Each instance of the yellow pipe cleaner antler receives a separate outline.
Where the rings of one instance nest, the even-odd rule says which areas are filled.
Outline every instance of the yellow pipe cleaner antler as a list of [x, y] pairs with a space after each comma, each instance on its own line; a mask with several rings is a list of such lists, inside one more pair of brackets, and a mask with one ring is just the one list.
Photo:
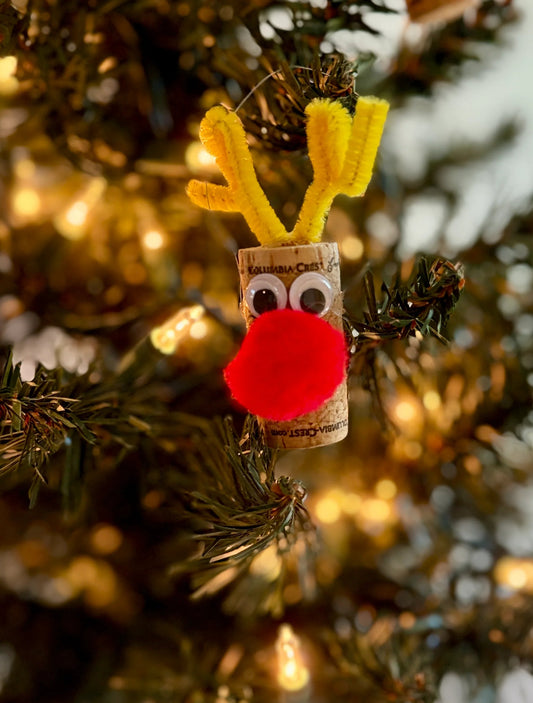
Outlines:
[[277, 246], [290, 244], [313, 243], [320, 241], [325, 220], [335, 196], [342, 193], [353, 197], [363, 195], [369, 182], [389, 106], [386, 101], [371, 97], [359, 97], [354, 118], [337, 102], [324, 99], [315, 99], [305, 108], [308, 119], [306, 127], [309, 154], [315, 176], [307, 190], [296, 225], [291, 232], [287, 231], [273, 210], [256, 177], [243, 126], [236, 114], [217, 106], [208, 111], [201, 124], [200, 138], [205, 147], [214, 157], [228, 183], [224, 186], [192, 180], [188, 185], [187, 192], [192, 201], [206, 209], [241, 212], [260, 243], [265, 246]]
[[262, 244], [276, 245], [285, 242], [287, 238], [287, 231], [273, 210], [256, 177], [243, 126], [236, 114], [228, 111], [218, 105], [207, 112], [200, 126], [200, 139], [209, 153], [215, 157], [217, 164], [228, 182], [228, 187], [193, 180], [189, 182], [187, 192], [191, 200], [202, 207], [208, 209], [242, 213], [251, 229]]

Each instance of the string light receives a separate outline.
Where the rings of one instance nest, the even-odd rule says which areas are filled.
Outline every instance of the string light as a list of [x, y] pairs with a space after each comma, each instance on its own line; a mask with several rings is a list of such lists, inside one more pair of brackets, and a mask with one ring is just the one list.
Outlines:
[[319, 521], [325, 524], [331, 524], [336, 522], [341, 518], [343, 498], [341, 490], [336, 489], [332, 489], [317, 501], [315, 508], [315, 515]]
[[205, 338], [208, 332], [208, 327], [205, 321], [201, 320], [195, 322], [191, 325], [189, 333], [192, 339], [199, 340]]
[[0, 59], [0, 82], [4, 81], [8, 79], [13, 76], [16, 71], [17, 65], [17, 58], [14, 56], [7, 56]]
[[213, 172], [217, 170], [215, 157], [210, 154], [200, 142], [196, 141], [188, 145], [185, 154], [185, 161], [187, 165], [192, 172]]
[[368, 498], [363, 502], [359, 513], [363, 521], [366, 522], [376, 524], [380, 524], [387, 522], [390, 518], [392, 513], [392, 509], [388, 502], [379, 498]]
[[347, 493], [343, 493], [341, 503], [343, 511], [346, 515], [355, 516], [358, 512], [362, 503], [362, 498], [357, 494], [353, 492], [349, 492]]
[[108, 555], [113, 553], [121, 547], [123, 540], [123, 535], [116, 527], [110, 524], [98, 524], [92, 531], [90, 538], [91, 546], [95, 552], [104, 555]]
[[386, 500], [393, 499], [397, 492], [397, 486], [392, 480], [388, 479], [382, 479], [376, 484], [375, 489], [376, 494], [379, 499]]
[[394, 413], [398, 420], [402, 422], [408, 422], [413, 421], [417, 414], [417, 409], [416, 405], [412, 402], [408, 400], [400, 400], [397, 404], [394, 410]]
[[179, 344], [186, 336], [190, 335], [191, 327], [199, 322], [205, 313], [205, 309], [200, 305], [195, 305], [182, 309], [162, 325], [153, 329], [150, 335], [150, 339], [154, 347], [163, 354], [171, 355], [175, 352]]
[[386, 527], [396, 521], [396, 514], [393, 500], [398, 491], [397, 485], [391, 479], [382, 479], [375, 486], [375, 496], [361, 496], [352, 492], [346, 492], [339, 489], [332, 489], [328, 491], [317, 500], [314, 506], [314, 516], [324, 525], [334, 525], [344, 516], [349, 516], [353, 518], [361, 529], [373, 533]]
[[147, 249], [155, 251], [159, 249], [163, 246], [164, 242], [164, 238], [161, 232], [155, 229], [149, 229], [143, 236], [142, 240], [144, 245]]
[[91, 211], [100, 199], [106, 189], [107, 183], [105, 179], [101, 177], [97, 177], [92, 179], [82, 193], [62, 212], [54, 219], [54, 223], [57, 229], [65, 238], [73, 240], [79, 240], [84, 236], [87, 230]]
[[119, 586], [117, 577], [113, 569], [106, 561], [99, 559], [94, 559], [86, 555], [81, 555], [74, 558], [62, 575], [72, 590], [73, 594], [82, 593], [85, 601], [91, 608], [106, 608], [111, 605], [117, 596]]
[[282, 570], [283, 562], [279, 554], [277, 545], [271, 545], [271, 546], [263, 550], [257, 555], [254, 558], [250, 566], [250, 573], [262, 577], [265, 581], [272, 582], [278, 578]]
[[500, 585], [513, 590], [533, 593], [533, 560], [524, 558], [508, 557], [502, 557], [496, 564], [494, 573], [495, 579]]
[[396, 401], [392, 403], [391, 414], [401, 430], [402, 435], [411, 438], [417, 438], [420, 434], [424, 426], [425, 416], [424, 407], [420, 401], [419, 398], [407, 393], [401, 393]]
[[75, 227], [81, 227], [85, 223], [89, 209], [87, 203], [83, 201], [77, 201], [67, 210], [65, 214], [65, 218], [67, 222]]
[[286, 691], [299, 691], [303, 689], [308, 685], [310, 678], [309, 671], [305, 665], [302, 658], [300, 641], [289, 624], [284, 623], [280, 626], [276, 643], [276, 648], [278, 660], [278, 684]]
[[17, 58], [14, 56], [6, 56], [0, 59], [0, 95], [7, 96], [12, 95], [18, 90], [19, 83], [15, 75], [17, 68]]
[[440, 395], [435, 391], [431, 390], [424, 393], [423, 399], [423, 403], [425, 408], [431, 411], [436, 410], [441, 406], [441, 400]]
[[348, 236], [341, 240], [339, 245], [342, 254], [344, 258], [354, 261], [358, 261], [364, 254], [364, 246], [362, 241], [355, 235], [353, 236]]
[[13, 170], [15, 174], [18, 179], [25, 180], [29, 180], [34, 177], [37, 169], [35, 162], [28, 158], [22, 158], [14, 164]]
[[39, 194], [34, 188], [28, 187], [15, 188], [12, 195], [12, 208], [15, 215], [24, 218], [32, 218], [39, 214], [41, 207], [41, 199]]

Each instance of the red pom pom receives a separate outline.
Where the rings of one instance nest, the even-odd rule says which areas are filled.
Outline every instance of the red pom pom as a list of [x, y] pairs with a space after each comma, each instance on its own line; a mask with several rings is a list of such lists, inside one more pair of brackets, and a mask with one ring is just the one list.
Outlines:
[[286, 421], [308, 413], [318, 408], [332, 396], [345, 377], [347, 362], [347, 353], [343, 334], [322, 319], [306, 312], [284, 309], [265, 313], [253, 322], [237, 355], [224, 370], [225, 378], [234, 398], [250, 412], [264, 418], [276, 421]]

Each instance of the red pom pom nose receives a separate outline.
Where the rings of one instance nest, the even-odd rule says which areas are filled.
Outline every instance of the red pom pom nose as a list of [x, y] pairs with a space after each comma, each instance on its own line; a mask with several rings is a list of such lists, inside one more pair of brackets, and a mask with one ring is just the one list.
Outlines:
[[234, 398], [250, 412], [266, 419], [277, 421], [290, 420], [313, 411], [330, 399], [345, 377], [347, 362], [347, 352], [343, 334], [322, 319], [309, 313], [287, 309], [266, 312], [253, 322], [237, 355], [225, 369], [225, 378]]

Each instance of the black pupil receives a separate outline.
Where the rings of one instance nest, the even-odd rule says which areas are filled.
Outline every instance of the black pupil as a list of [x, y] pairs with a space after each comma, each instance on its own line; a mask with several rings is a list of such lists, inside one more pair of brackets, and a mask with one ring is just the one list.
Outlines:
[[310, 288], [304, 291], [303, 291], [300, 297], [300, 306], [303, 311], [315, 314], [319, 314], [324, 310], [326, 302], [324, 294], [318, 289], [314, 288]]
[[265, 312], [277, 309], [278, 305], [275, 293], [271, 290], [266, 288], [257, 291], [254, 295], [253, 300], [254, 307], [257, 314], [260, 315]]

